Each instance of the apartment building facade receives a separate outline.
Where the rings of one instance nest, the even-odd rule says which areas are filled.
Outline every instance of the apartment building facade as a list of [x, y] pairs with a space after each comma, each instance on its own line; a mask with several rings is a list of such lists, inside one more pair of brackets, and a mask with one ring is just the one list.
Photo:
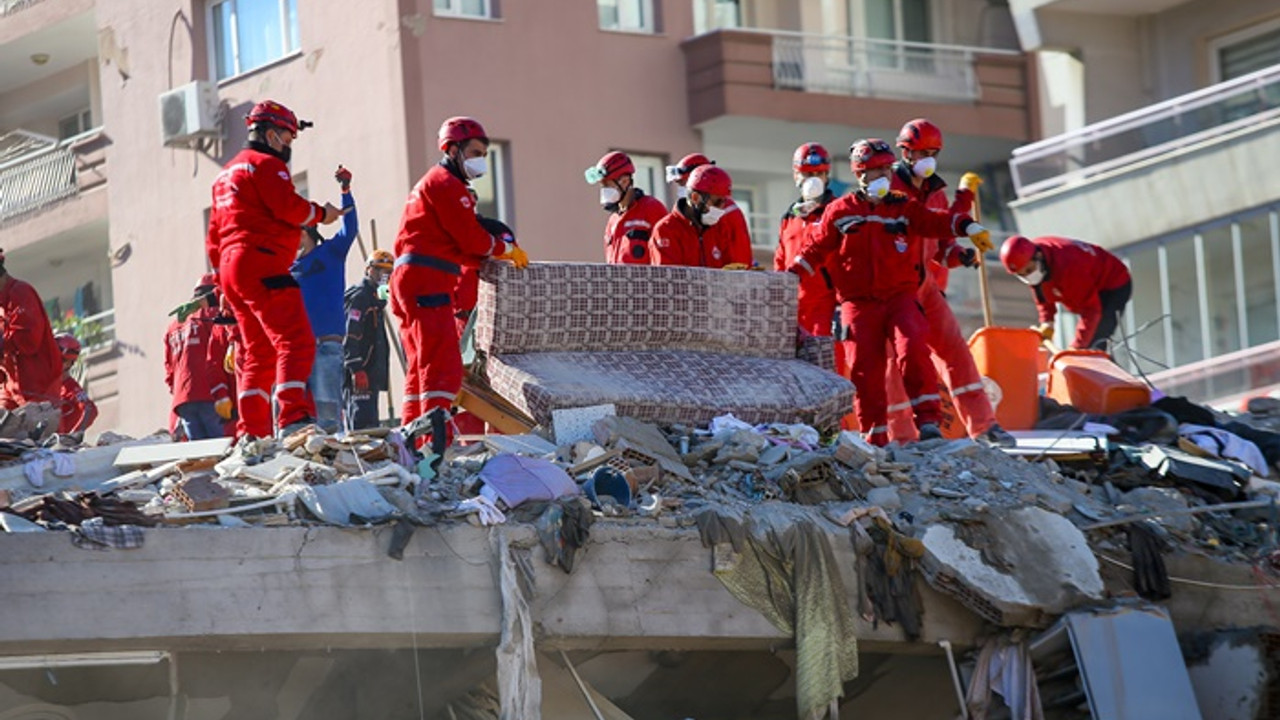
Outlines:
[[[534, 259], [599, 261], [605, 216], [581, 171], [610, 149], [626, 150], [638, 161], [640, 185], [668, 202], [662, 167], [693, 151], [707, 152], [734, 175], [736, 198], [751, 217], [759, 257], [768, 258], [776, 241], [776, 220], [794, 197], [789, 155], [798, 144], [816, 139], [842, 159], [854, 138], [894, 135], [906, 119], [928, 116], [948, 131], [940, 171], [952, 179], [970, 168], [988, 172], [989, 224], [1011, 226], [996, 210], [1012, 188], [1004, 162], [1012, 148], [1039, 138], [1035, 72], [1018, 42], [1009, 10], [983, 0], [738, 0], [577, 0], [555, 4], [492, 0], [382, 0], [352, 5], [275, 0], [127, 0], [6, 0], [0, 25], [0, 224], [10, 271], [36, 284], [57, 314], [94, 338], [85, 360], [88, 385], [104, 410], [98, 426], [138, 434], [166, 426], [169, 405], [161, 365], [167, 312], [186, 297], [205, 266], [203, 239], [212, 178], [244, 141], [243, 115], [255, 100], [275, 98], [315, 123], [296, 143], [291, 167], [299, 189], [318, 201], [337, 200], [331, 173], [340, 162], [353, 171], [365, 250], [392, 245], [406, 191], [438, 157], [434, 134], [441, 120], [456, 113], [479, 117], [494, 140], [491, 173], [477, 184], [483, 210], [510, 222]], [[955, 294], [962, 313], [977, 316], [976, 282], [960, 277]], [[359, 249], [348, 260], [349, 280], [362, 270]], [[835, 163], [838, 182], [851, 182], [844, 160]], [[188, 117], [165, 105], [181, 94]], [[1000, 306], [1026, 314], [1020, 297]]]
[[1010, 204], [1022, 233], [1071, 235], [1110, 248], [1126, 260], [1133, 274], [1134, 295], [1123, 327], [1131, 337], [1120, 358], [1170, 392], [1235, 408], [1242, 396], [1274, 389], [1280, 381], [1280, 179], [1266, 166], [1280, 151], [1280, 11], [1273, 2], [1249, 0], [1224, 4], [1198, 0], [1096, 3], [1085, 0], [1013, 0], [1010, 4], [1023, 48], [1039, 57], [1045, 139], [1015, 150], [1011, 164], [1018, 198]]

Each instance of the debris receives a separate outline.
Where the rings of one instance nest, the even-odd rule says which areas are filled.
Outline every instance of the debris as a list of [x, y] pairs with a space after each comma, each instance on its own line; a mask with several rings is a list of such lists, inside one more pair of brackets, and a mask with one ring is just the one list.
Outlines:
[[577, 495], [579, 488], [562, 468], [546, 460], [504, 454], [496, 456], [487, 462], [480, 474], [487, 491], [493, 493], [492, 499], [499, 499], [510, 509], [532, 500], [554, 500], [561, 497]]
[[[1056, 616], [1078, 605], [1102, 599], [1104, 590], [1097, 562], [1082, 532], [1065, 517], [1035, 507], [1025, 507], [970, 525], [963, 533], [949, 522], [930, 525], [923, 537], [925, 552], [923, 566], [926, 577], [935, 588], [954, 596], [970, 609], [992, 622], [1004, 626], [1044, 626]], [[980, 539], [985, 551], [979, 549], [965, 537]], [[987, 557], [1000, 558], [999, 566], [993, 566]]]
[[1139, 458], [1143, 465], [1158, 476], [1179, 482], [1226, 500], [1231, 500], [1239, 495], [1252, 473], [1246, 466], [1230, 461], [1211, 460], [1198, 457], [1177, 449], [1149, 444], [1140, 451]]
[[599, 405], [574, 408], [553, 409], [551, 413], [553, 432], [556, 444], [561, 445], [570, 445], [583, 440], [591, 439], [593, 435], [593, 424], [603, 418], [616, 416], [616, 408], [613, 403]]
[[314, 516], [331, 524], [343, 526], [379, 522], [395, 514], [395, 508], [382, 497], [372, 482], [362, 478], [354, 478], [327, 485], [310, 486], [304, 485], [296, 487], [296, 495]]
[[191, 442], [157, 444], [126, 447], [120, 450], [114, 464], [118, 467], [126, 468], [147, 465], [157, 465], [172, 461], [223, 456], [231, 446], [232, 442], [231, 438], [216, 438]]

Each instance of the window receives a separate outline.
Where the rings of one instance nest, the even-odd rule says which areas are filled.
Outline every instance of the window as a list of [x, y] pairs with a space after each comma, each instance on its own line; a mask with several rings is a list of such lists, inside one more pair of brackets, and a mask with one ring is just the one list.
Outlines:
[[91, 113], [89, 109], [85, 109], [79, 112], [60, 119], [58, 125], [58, 136], [60, 140], [64, 140], [76, 136], [89, 130], [93, 127]]
[[743, 24], [740, 0], [694, 0], [694, 24], [695, 34], [701, 34], [716, 29], [741, 27]]
[[275, 61], [297, 50], [300, 46], [297, 21], [297, 0], [218, 0], [210, 5], [210, 25], [212, 32], [212, 57], [216, 79], [220, 80], [241, 74]]
[[600, 29], [618, 31], [652, 33], [658, 31], [654, 16], [654, 6], [652, 0], [597, 0]]
[[636, 168], [634, 179], [636, 185], [647, 194], [666, 204], [667, 200], [667, 187], [665, 175], [665, 157], [628, 153]]
[[508, 199], [506, 152], [505, 144], [495, 141], [490, 144], [488, 156], [489, 171], [484, 175], [470, 182], [477, 195], [477, 212], [487, 217], [500, 220], [508, 225], [512, 225], [511, 208]]
[[450, 16], [488, 19], [494, 17], [491, 0], [434, 0], [434, 14], [441, 16]]
[[932, 43], [931, 9], [929, 0], [863, 0], [865, 15], [867, 38], [891, 42], [873, 44], [868, 59], [872, 66], [922, 72], [932, 71], [931, 59], [919, 49], [907, 49], [896, 42]]
[[1270, 22], [1214, 40], [1210, 43], [1211, 59], [1216, 80], [1220, 82], [1243, 76], [1261, 69], [1280, 63], [1280, 22]]

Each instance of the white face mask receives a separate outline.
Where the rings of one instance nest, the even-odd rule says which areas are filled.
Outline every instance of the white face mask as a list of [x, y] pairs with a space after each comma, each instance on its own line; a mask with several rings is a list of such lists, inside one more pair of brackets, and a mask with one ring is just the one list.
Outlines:
[[825, 184], [822, 178], [815, 176], [808, 176], [800, 184], [801, 197], [805, 200], [814, 200], [821, 197], [825, 190]]
[[683, 199], [687, 198], [688, 194], [688, 188], [682, 185], [678, 185], [676, 189], [676, 194], [678, 199]]
[[482, 176], [488, 171], [487, 157], [481, 155], [480, 157], [468, 158], [463, 162], [464, 172], [468, 178], [474, 179]]
[[705, 226], [714, 226], [725, 213], [724, 208], [708, 206], [701, 216], [701, 223]]
[[865, 186], [865, 192], [869, 197], [878, 199], [883, 197], [890, 191], [890, 180], [885, 177], [881, 177]]
[[622, 199], [622, 192], [615, 187], [609, 186], [601, 187], [600, 194], [600, 203], [602, 206], [616, 204]]
[[936, 170], [936, 158], [932, 157], [925, 157], [915, 162], [911, 168], [915, 176], [921, 178], [927, 178], [933, 175]]
[[1017, 276], [1020, 281], [1030, 286], [1035, 286], [1039, 284], [1044, 280], [1045, 274], [1044, 268], [1042, 264], [1038, 264], [1036, 270], [1026, 275], [1019, 275]]

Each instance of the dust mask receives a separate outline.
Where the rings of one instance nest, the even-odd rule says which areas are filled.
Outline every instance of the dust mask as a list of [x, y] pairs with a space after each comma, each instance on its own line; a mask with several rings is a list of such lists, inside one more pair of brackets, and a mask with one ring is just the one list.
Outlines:
[[618, 188], [610, 186], [605, 186], [600, 189], [600, 204], [607, 207], [612, 205], [616, 206], [620, 201], [622, 197], [622, 193]]
[[865, 186], [864, 190], [869, 197], [877, 199], [882, 198], [890, 191], [890, 180], [885, 177], [881, 177]]
[[912, 167], [913, 174], [917, 177], [922, 178], [927, 178], [933, 175], [936, 170], [936, 158], [932, 157], [925, 157], [915, 162]]
[[725, 213], [724, 208], [716, 207], [708, 207], [701, 212], [701, 223], [705, 226], [714, 226]]
[[468, 158], [463, 162], [464, 172], [468, 178], [473, 179], [478, 178], [487, 173], [488, 168], [487, 157], [481, 155], [480, 157]]
[[1045, 274], [1044, 268], [1042, 264], [1037, 264], [1036, 270], [1026, 275], [1017, 275], [1018, 279], [1025, 284], [1031, 286], [1035, 286], [1040, 284], [1044, 280]]
[[825, 191], [825, 184], [821, 177], [814, 176], [809, 176], [800, 183], [800, 187], [801, 197], [805, 200], [814, 200], [821, 197]]

